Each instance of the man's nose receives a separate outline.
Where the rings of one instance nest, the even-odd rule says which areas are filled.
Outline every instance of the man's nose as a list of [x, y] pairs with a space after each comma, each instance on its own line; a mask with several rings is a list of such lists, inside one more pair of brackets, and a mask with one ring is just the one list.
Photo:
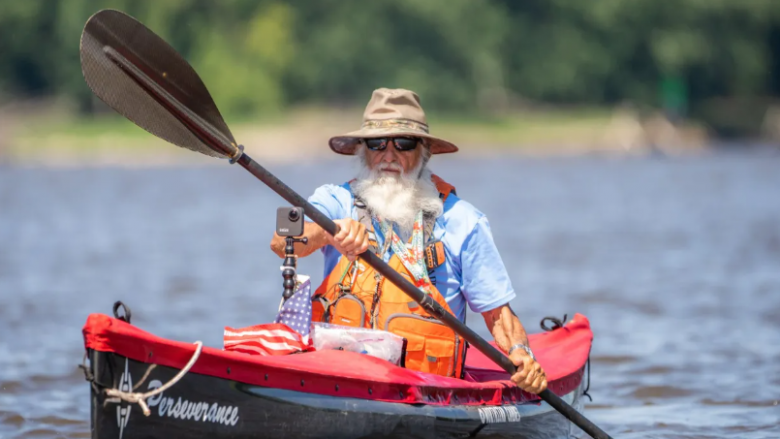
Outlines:
[[394, 144], [391, 143], [393, 142], [388, 142], [387, 146], [383, 152], [382, 159], [382, 161], [387, 162], [393, 162], [397, 161], [395, 154], [395, 148]]

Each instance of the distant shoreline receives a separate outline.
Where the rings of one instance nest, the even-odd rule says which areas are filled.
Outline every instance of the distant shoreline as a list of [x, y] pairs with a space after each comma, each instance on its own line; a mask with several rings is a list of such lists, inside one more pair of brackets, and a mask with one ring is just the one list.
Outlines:
[[[453, 142], [460, 147], [459, 156], [507, 154], [540, 157], [553, 157], [595, 154], [631, 156], [661, 152], [672, 155], [686, 155], [706, 150], [710, 141], [704, 129], [693, 125], [675, 126], [657, 115], [642, 119], [630, 110], [619, 109], [612, 111], [580, 111], [522, 112], [499, 118], [485, 120], [449, 119], [430, 121], [432, 133]], [[221, 161], [168, 144], [118, 116], [112, 116], [99, 119], [63, 119], [39, 117], [23, 118], [0, 127], [0, 162], [14, 166], [58, 167], [107, 166], [134, 167], [210, 165]], [[245, 146], [247, 154], [261, 162], [280, 163], [310, 162], [336, 157], [327, 146], [329, 137], [356, 129], [359, 125], [361, 114], [357, 111], [312, 109], [292, 112], [284, 116], [252, 123], [246, 122], [231, 124], [235, 139]]]

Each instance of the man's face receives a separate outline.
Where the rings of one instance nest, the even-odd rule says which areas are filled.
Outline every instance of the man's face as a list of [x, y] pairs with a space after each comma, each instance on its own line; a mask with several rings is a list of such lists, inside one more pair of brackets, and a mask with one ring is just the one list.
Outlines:
[[394, 142], [388, 141], [386, 147], [382, 150], [375, 151], [363, 145], [366, 150], [366, 162], [370, 170], [379, 172], [385, 175], [391, 175], [400, 176], [402, 171], [405, 175], [415, 169], [422, 157], [423, 147], [420, 141], [417, 143], [417, 147], [409, 151], [399, 151], [395, 146]]

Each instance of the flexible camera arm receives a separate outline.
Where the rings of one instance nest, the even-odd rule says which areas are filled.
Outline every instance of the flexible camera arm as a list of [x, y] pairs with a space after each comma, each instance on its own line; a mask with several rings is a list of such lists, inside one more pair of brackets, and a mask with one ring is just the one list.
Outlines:
[[284, 289], [283, 297], [285, 301], [293, 295], [295, 290], [295, 284], [297, 256], [294, 253], [294, 243], [301, 243], [305, 245], [308, 243], [308, 238], [298, 238], [289, 236], [286, 237], [285, 256], [284, 262], [282, 266], [282, 275], [284, 279], [283, 283]]

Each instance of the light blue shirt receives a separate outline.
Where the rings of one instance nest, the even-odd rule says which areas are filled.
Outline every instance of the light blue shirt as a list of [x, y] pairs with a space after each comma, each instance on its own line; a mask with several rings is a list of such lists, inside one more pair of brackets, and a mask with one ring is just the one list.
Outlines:
[[[515, 298], [515, 293], [505, 267], [496, 247], [490, 229], [487, 217], [469, 203], [460, 199], [455, 194], [450, 194], [445, 201], [443, 214], [436, 219], [432, 239], [442, 241], [446, 255], [446, 262], [431, 272], [431, 280], [435, 280], [435, 286], [444, 297], [453, 312], [461, 321], [465, 321], [466, 302], [473, 312], [480, 313], [491, 310], [508, 303]], [[332, 220], [351, 217], [357, 221], [357, 214], [349, 184], [339, 185], [324, 185], [318, 188], [308, 201]], [[322, 249], [325, 259], [324, 276], [326, 277], [336, 266], [341, 255], [333, 246], [327, 245]], [[379, 247], [382, 248], [383, 237], [379, 228], [374, 227]], [[389, 260], [389, 253], [384, 259]]]

